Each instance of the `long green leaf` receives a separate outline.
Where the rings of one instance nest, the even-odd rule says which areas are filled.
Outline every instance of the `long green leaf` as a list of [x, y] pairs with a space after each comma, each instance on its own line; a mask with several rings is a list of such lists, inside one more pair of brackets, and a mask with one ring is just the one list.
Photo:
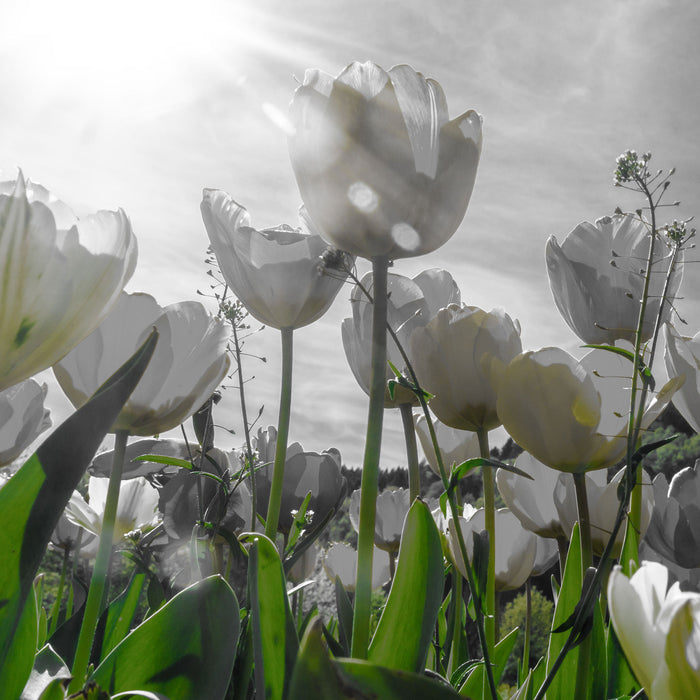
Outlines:
[[368, 651], [368, 661], [378, 665], [405, 671], [422, 672], [424, 668], [442, 598], [444, 585], [442, 549], [439, 534], [430, 510], [423, 501], [417, 498], [410, 508], [404, 524], [396, 572], [389, 596]]
[[197, 582], [177, 595], [129, 634], [104, 660], [89, 678], [111, 694], [136, 690], [160, 693], [172, 700], [191, 700], [195, 698], [219, 700], [224, 698], [232, 672], [240, 626], [239, 609], [235, 595], [227, 583], [219, 576], [213, 576]]
[[[583, 578], [581, 562], [581, 548], [578, 524], [574, 524], [571, 541], [566, 560], [565, 569], [552, 623], [552, 629], [556, 629], [569, 619], [581, 597]], [[568, 700], [575, 695], [576, 672], [579, 653], [579, 649], [575, 648], [569, 651], [547, 691], [547, 700]], [[551, 634], [549, 644], [547, 656], [547, 673], [550, 670], [559, 652], [562, 648], [569, 634], [569, 629], [561, 632]]]
[[298, 651], [298, 643], [295, 626], [289, 606], [283, 569], [276, 547], [268, 538], [261, 535], [254, 538], [249, 554], [249, 590], [255, 659], [255, 676], [258, 695], [266, 700], [280, 700], [284, 697]]
[[[51, 435], [0, 491], [0, 550], [3, 554], [3, 565], [0, 569], [0, 700], [15, 700], [27, 679], [32, 666], [34, 649], [28, 663], [25, 658], [19, 658], [19, 646], [26, 635], [32, 636], [25, 628], [28, 624], [27, 602], [33, 581], [52, 533], [64, 508], [95, 452], [144, 372], [157, 342], [157, 332], [153, 331], [147, 340], [128, 362], [106, 381], [88, 402], [54, 431]], [[19, 690], [13, 690], [19, 682]]]

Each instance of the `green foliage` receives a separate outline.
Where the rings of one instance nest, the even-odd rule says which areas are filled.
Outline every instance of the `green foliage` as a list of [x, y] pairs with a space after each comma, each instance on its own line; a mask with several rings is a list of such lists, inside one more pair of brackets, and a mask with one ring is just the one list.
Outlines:
[[[534, 667], [538, 660], [546, 654], [554, 609], [553, 603], [542, 594], [538, 589], [533, 587], [531, 593], [531, 629], [529, 666]], [[525, 626], [527, 602], [525, 592], [517, 595], [511, 602], [507, 604], [502, 614], [501, 625], [502, 630], [509, 630], [519, 627], [521, 632], [514, 646], [514, 651], [506, 665], [504, 676], [504, 680], [514, 686], [517, 679], [517, 668], [523, 653], [523, 647], [525, 636]]]
[[0, 491], [0, 549], [3, 553], [3, 565], [0, 569], [0, 697], [11, 699], [17, 698], [32, 670], [37, 638], [37, 613], [33, 593], [33, 580], [46, 550], [50, 537], [73, 490], [77, 485], [99, 444], [114, 422], [124, 404], [145, 371], [158, 338], [155, 330], [130, 360], [105, 382], [84, 406], [63, 423], [41, 446]]
[[111, 693], [139, 690], [165, 694], [171, 700], [187, 700], [194, 697], [220, 700], [224, 698], [232, 671], [239, 632], [239, 608], [233, 591], [221, 577], [214, 576], [197, 582], [177, 595], [139, 626], [108, 655], [89, 678]]
[[[677, 473], [684, 468], [693, 466], [700, 455], [700, 434], [690, 435], [680, 434], [676, 439], [654, 451], [644, 458], [643, 465], [656, 473], [663, 473], [669, 481]], [[641, 442], [645, 444], [667, 438], [678, 432], [674, 426], [669, 425], [664, 427], [660, 426], [644, 435]]]

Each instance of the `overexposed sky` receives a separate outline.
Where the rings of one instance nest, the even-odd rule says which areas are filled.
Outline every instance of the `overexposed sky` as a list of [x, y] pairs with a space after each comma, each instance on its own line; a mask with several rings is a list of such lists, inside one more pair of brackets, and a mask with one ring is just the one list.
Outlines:
[[[392, 271], [411, 276], [430, 266], [448, 268], [461, 287], [463, 302], [489, 309], [500, 305], [521, 322], [525, 349], [557, 344], [573, 352], [579, 344], [551, 301], [544, 261], [544, 242], [554, 233], [561, 240], [577, 223], [643, 204], [627, 192], [611, 187], [616, 155], [628, 148], [653, 152], [653, 168], [677, 167], [669, 199], [683, 201], [679, 210], [665, 210], [669, 220], [700, 213], [700, 144], [697, 137], [700, 96], [700, 7], [695, 0], [594, 0], [586, 4], [544, 1], [414, 0], [403, 1], [241, 0], [166, 1], [0, 0], [0, 167], [6, 177], [14, 177], [17, 167], [64, 199], [78, 213], [123, 207], [129, 214], [140, 245], [139, 266], [126, 290], [151, 292], [162, 305], [195, 297], [208, 283], [204, 258], [208, 241], [199, 211], [202, 187], [222, 188], [247, 207], [257, 228], [295, 222], [299, 196], [287, 153], [284, 117], [297, 82], [309, 66], [335, 74], [352, 60], [373, 60], [386, 68], [404, 62], [442, 83], [452, 118], [472, 107], [484, 116], [484, 145], [474, 193], [464, 222], [449, 243], [431, 255], [397, 262]], [[339, 326], [350, 313], [347, 288], [322, 320], [295, 333], [295, 375], [290, 437], [313, 451], [338, 446], [347, 465], [361, 465], [368, 402], [347, 368]], [[279, 332], [269, 328], [248, 339], [248, 351], [267, 357], [266, 364], [249, 358], [244, 367], [250, 413], [265, 405], [261, 425], [276, 424], [279, 375]], [[679, 309], [691, 336], [700, 328], [700, 267], [687, 264]], [[386, 414], [382, 466], [405, 464], [398, 411]], [[232, 440], [219, 433], [224, 445], [237, 445], [243, 440], [236, 392], [230, 389], [216, 419], [238, 433]], [[67, 403], [54, 383], [48, 393], [55, 420], [67, 416]]]

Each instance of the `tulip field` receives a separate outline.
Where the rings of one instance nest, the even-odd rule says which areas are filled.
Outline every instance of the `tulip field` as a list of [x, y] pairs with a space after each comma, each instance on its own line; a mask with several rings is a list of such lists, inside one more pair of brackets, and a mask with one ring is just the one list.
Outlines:
[[[309, 69], [290, 99], [289, 156], [301, 197], [298, 225], [256, 230], [247, 209], [224, 190], [204, 189], [201, 204], [203, 249], [209, 240], [217, 314], [191, 299], [163, 307], [150, 294], [124, 291], [137, 265], [137, 243], [127, 212], [103, 211], [78, 219], [67, 205], [21, 171], [0, 192], [0, 700], [147, 698], [153, 700], [306, 700], [313, 698], [528, 700], [686, 700], [700, 697], [700, 481], [697, 465], [664, 472], [650, 468], [654, 455], [679, 437], [651, 428], [673, 406], [693, 432], [700, 433], [700, 333], [689, 338], [673, 303], [682, 293], [685, 256], [696, 230], [671, 215], [674, 169], [653, 169], [651, 154], [627, 150], [610, 166], [615, 186], [632, 191], [634, 211], [596, 212], [559, 241], [552, 235], [543, 253], [556, 310], [586, 349], [580, 360], [559, 347], [523, 348], [520, 323], [505, 310], [471, 307], [449, 271], [431, 266], [429, 256], [454, 235], [469, 206], [482, 152], [482, 117], [472, 109], [451, 118], [443, 88], [405, 64], [385, 69], [368, 62], [350, 64], [337, 76]], [[350, 490], [339, 450], [312, 452], [290, 439], [295, 331], [320, 319], [334, 302], [347, 305], [341, 332], [349, 372], [369, 398], [360, 487]], [[247, 402], [245, 334], [253, 321], [279, 332], [282, 360], [278, 425], [261, 428]], [[384, 415], [398, 409], [404, 430], [406, 487], [379, 489]], [[219, 445], [218, 390], [225, 380], [234, 381], [245, 428], [234, 451]], [[32, 377], [49, 367], [75, 411], [55, 427], [44, 404], [48, 389]], [[394, 271], [393, 261], [425, 255], [425, 269], [412, 279]], [[493, 449], [489, 435], [500, 427], [509, 434], [516, 458]], [[331, 540], [341, 521], [357, 535], [357, 544]], [[46, 584], [47, 550], [59, 561], [55, 587]], [[358, 275], [357, 258], [370, 262], [372, 271]], [[182, 425], [182, 439], [160, 437]], [[523, 610], [523, 625], [512, 625], [518, 604]], [[478, 500], [464, 486], [478, 482]], [[114, 449], [99, 449], [111, 433]]]

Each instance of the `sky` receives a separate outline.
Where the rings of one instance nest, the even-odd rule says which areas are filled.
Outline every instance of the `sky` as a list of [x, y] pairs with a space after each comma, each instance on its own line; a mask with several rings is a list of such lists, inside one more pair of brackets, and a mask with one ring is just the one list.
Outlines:
[[[294, 90], [309, 67], [336, 75], [352, 60], [371, 60], [386, 68], [404, 62], [443, 85], [452, 118], [473, 107], [484, 117], [484, 143], [474, 192], [464, 221], [450, 241], [431, 255], [398, 261], [392, 271], [412, 277], [430, 266], [448, 269], [458, 283], [465, 303], [485, 308], [502, 307], [521, 323], [524, 349], [555, 345], [581, 356], [580, 343], [560, 317], [550, 295], [543, 251], [550, 234], [562, 240], [579, 222], [642, 206], [640, 199], [611, 185], [616, 157], [627, 148], [653, 152], [652, 168], [677, 168], [668, 201], [681, 200], [680, 208], [663, 210], [669, 221], [700, 213], [700, 144], [697, 134], [700, 99], [700, 5], [694, 0], [593, 0], [587, 3], [531, 1], [363, 0], [257, 0], [145, 1], [98, 2], [94, 0], [0, 0], [0, 96], [0, 172], [11, 180], [20, 166], [27, 177], [48, 187], [81, 215], [100, 209], [126, 209], [139, 242], [139, 265], [126, 290], [150, 292], [163, 305], [193, 298], [216, 307], [196, 290], [208, 292], [205, 258], [208, 241], [199, 210], [202, 187], [223, 188], [248, 209], [256, 228], [295, 223], [300, 198], [288, 157], [284, 120]], [[290, 437], [314, 452], [337, 446], [348, 466], [361, 465], [368, 400], [348, 370], [339, 325], [350, 313], [348, 286], [321, 320], [295, 332], [293, 401]], [[276, 425], [280, 369], [280, 333], [266, 328], [248, 337], [244, 370], [250, 414], [265, 406], [258, 426]], [[700, 268], [688, 261], [678, 307], [688, 336], [700, 329]], [[406, 464], [399, 412], [387, 411], [381, 463], [386, 469]], [[237, 431], [233, 438], [219, 430], [221, 446], [240, 446], [243, 434], [234, 380], [216, 414], [217, 423]], [[44, 374], [55, 424], [68, 415], [70, 406], [48, 372]]]

